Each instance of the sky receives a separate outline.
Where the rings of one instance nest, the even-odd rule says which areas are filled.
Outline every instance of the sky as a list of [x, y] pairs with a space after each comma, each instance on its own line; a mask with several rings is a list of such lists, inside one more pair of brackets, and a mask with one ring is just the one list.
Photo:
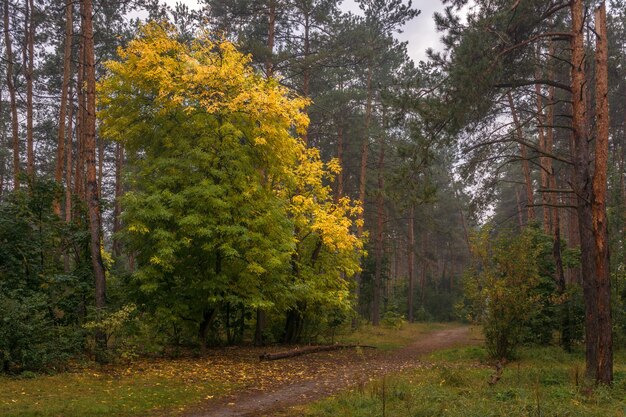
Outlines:
[[[413, 6], [421, 11], [420, 15], [407, 23], [403, 29], [403, 33], [396, 35], [402, 41], [408, 41], [408, 54], [416, 63], [422, 60], [426, 60], [426, 49], [430, 47], [436, 50], [440, 47], [440, 35], [436, 32], [433, 20], [433, 14], [437, 11], [443, 11], [444, 7], [440, 0], [413, 0]], [[358, 13], [359, 9], [354, 0], [343, 0], [341, 7], [343, 11], [350, 11]], [[164, 0], [168, 5], [173, 5], [178, 2], [186, 4], [191, 8], [198, 7], [198, 0]]]

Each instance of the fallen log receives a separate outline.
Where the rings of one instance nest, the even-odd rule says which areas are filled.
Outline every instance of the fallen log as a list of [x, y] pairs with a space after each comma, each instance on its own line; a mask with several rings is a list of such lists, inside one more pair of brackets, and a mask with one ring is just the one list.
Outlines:
[[303, 355], [321, 352], [332, 351], [354, 348], [365, 348], [376, 349], [375, 346], [352, 344], [336, 344], [332, 345], [324, 345], [308, 346], [291, 350], [273, 353], [265, 353], [259, 356], [260, 361], [269, 361], [300, 356]]

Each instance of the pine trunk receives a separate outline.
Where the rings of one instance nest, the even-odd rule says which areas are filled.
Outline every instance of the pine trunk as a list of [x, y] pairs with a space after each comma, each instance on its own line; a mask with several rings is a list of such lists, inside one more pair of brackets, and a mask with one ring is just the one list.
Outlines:
[[10, 34], [10, 24], [9, 1], [4, 1], [4, 33], [7, 62], [7, 85], [9, 92], [10, 99], [11, 121], [12, 140], [13, 152], [13, 187], [15, 191], [20, 188], [20, 157], [19, 142], [18, 119], [16, 96], [16, 91], [14, 83], [12, 42]]
[[514, 105], [511, 93], [509, 92], [507, 96], [513, 119], [515, 127], [515, 132], [520, 148], [523, 172], [526, 189], [527, 207], [527, 219], [529, 222], [535, 219], [534, 202], [534, 198], [532, 182], [527, 148], [524, 142], [522, 127], [515, 108]]
[[377, 169], [378, 171], [378, 189], [376, 201], [377, 215], [375, 262], [375, 271], [373, 287], [372, 314], [372, 324], [376, 326], [380, 324], [381, 302], [382, 275], [384, 252], [384, 175], [383, 171], [384, 167], [385, 149], [384, 139], [380, 140], [380, 152]]
[[[66, 5], [66, 23], [63, 65], [63, 78], [61, 92], [59, 118], [59, 125], [57, 141], [57, 148], [55, 172], [55, 181], [60, 185], [63, 179], [63, 172], [64, 166], [72, 166], [65, 163], [66, 123], [67, 104], [69, 99], [68, 94], [71, 72], [71, 56], [72, 42], [73, 20], [73, 0], [67, 0]], [[61, 207], [59, 202], [55, 200], [54, 207], [55, 213], [60, 216], [61, 212]], [[68, 140], [68, 145], [71, 154], [71, 141]], [[70, 187], [69, 182], [66, 180], [66, 188]], [[70, 129], [68, 127], [68, 134]]]
[[26, 24], [26, 29], [27, 61], [25, 66], [26, 94], [26, 112], [27, 134], [27, 175], [32, 178], [34, 174], [34, 156], [33, 133], [33, 80], [34, 58], [34, 36], [35, 28], [33, 16], [34, 12], [34, 7], [33, 0], [25, 0], [25, 6], [26, 14], [25, 18]]
[[593, 230], [595, 246], [595, 257], [598, 316], [598, 350], [597, 381], [604, 384], [610, 384], [613, 379], [613, 359], [610, 280], [609, 265], [608, 231], [606, 207], [608, 154], [609, 146], [609, 117], [608, 94], [608, 46], [606, 26], [606, 7], [604, 2], [595, 10], [596, 54], [596, 128], [595, 161], [593, 180], [593, 191], [592, 206]]
[[578, 227], [580, 236], [581, 264], [585, 313], [586, 377], [593, 380], [597, 379], [598, 359], [598, 331], [597, 298], [594, 235], [592, 229], [592, 217], [591, 200], [592, 196], [591, 179], [589, 171], [589, 163], [590, 155], [587, 134], [587, 99], [585, 69], [586, 63], [584, 44], [584, 6], [582, 0], [572, 0], [570, 4], [572, 19], [571, 54], [572, 119], [574, 154], [574, 169], [575, 173], [574, 184], [577, 200]]
[[408, 274], [408, 292], [407, 296], [408, 308], [408, 318], [409, 322], [414, 322], [414, 305], [415, 279], [414, 274], [415, 252], [414, 218], [415, 209], [412, 203], [409, 209], [408, 224], [408, 262], [407, 266]]
[[[95, 69], [95, 58], [93, 25], [92, 21], [93, 11], [91, 0], [84, 0], [83, 31], [83, 37], [85, 57], [85, 79], [86, 83], [85, 100], [85, 116], [84, 135], [85, 161], [87, 172], [87, 180], [86, 184], [89, 220], [90, 240], [92, 264], [95, 281], [95, 294], [96, 308], [101, 314], [106, 306], [106, 285], [104, 268], [101, 253], [100, 209], [98, 184], [96, 174], [96, 138]], [[106, 349], [106, 336], [99, 331], [96, 335], [97, 348], [100, 354], [100, 361], [104, 358], [103, 354]]]

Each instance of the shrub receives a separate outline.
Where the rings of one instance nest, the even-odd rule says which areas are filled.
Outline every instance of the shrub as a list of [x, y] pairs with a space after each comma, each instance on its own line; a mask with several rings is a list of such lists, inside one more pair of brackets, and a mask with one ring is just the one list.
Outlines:
[[533, 340], [539, 342], [547, 342], [554, 327], [553, 306], [550, 299], [554, 293], [554, 286], [543, 264], [549, 260], [549, 246], [545, 244], [545, 237], [538, 229], [531, 227], [525, 229], [517, 236], [504, 232], [492, 238], [490, 228], [486, 227], [472, 239], [472, 248], [475, 264], [469, 271], [464, 282], [465, 299], [464, 306], [469, 319], [482, 324], [488, 351], [491, 356], [497, 358], [510, 358], [519, 344], [526, 340]]

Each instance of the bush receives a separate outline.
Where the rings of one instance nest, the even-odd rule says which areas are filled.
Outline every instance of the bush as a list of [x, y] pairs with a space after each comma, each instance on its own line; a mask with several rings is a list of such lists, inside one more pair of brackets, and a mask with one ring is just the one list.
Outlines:
[[551, 299], [554, 294], [554, 285], [545, 264], [549, 263], [550, 255], [549, 243], [538, 229], [531, 227], [526, 228], [517, 237], [507, 232], [491, 238], [491, 229], [486, 226], [473, 240], [471, 249], [476, 263], [469, 271], [464, 281], [465, 301], [463, 305], [468, 319], [482, 324], [489, 354], [495, 358], [511, 358], [516, 347], [524, 341], [545, 343], [549, 342], [556, 323], [554, 306]]
[[[92, 279], [88, 258], [88, 234], [85, 228], [87, 224], [81, 216], [81, 211], [76, 206], [77, 222], [66, 224], [52, 211], [53, 202], [59, 195], [59, 187], [54, 181], [43, 179], [29, 181], [28, 190], [18, 190], [6, 195], [0, 205], [0, 289], [0, 372], [16, 372], [26, 370], [35, 371], [51, 367], [57, 367], [82, 348], [85, 333], [79, 325], [85, 310], [85, 304], [92, 293]], [[64, 256], [68, 259], [70, 267], [66, 272], [63, 261]]]

